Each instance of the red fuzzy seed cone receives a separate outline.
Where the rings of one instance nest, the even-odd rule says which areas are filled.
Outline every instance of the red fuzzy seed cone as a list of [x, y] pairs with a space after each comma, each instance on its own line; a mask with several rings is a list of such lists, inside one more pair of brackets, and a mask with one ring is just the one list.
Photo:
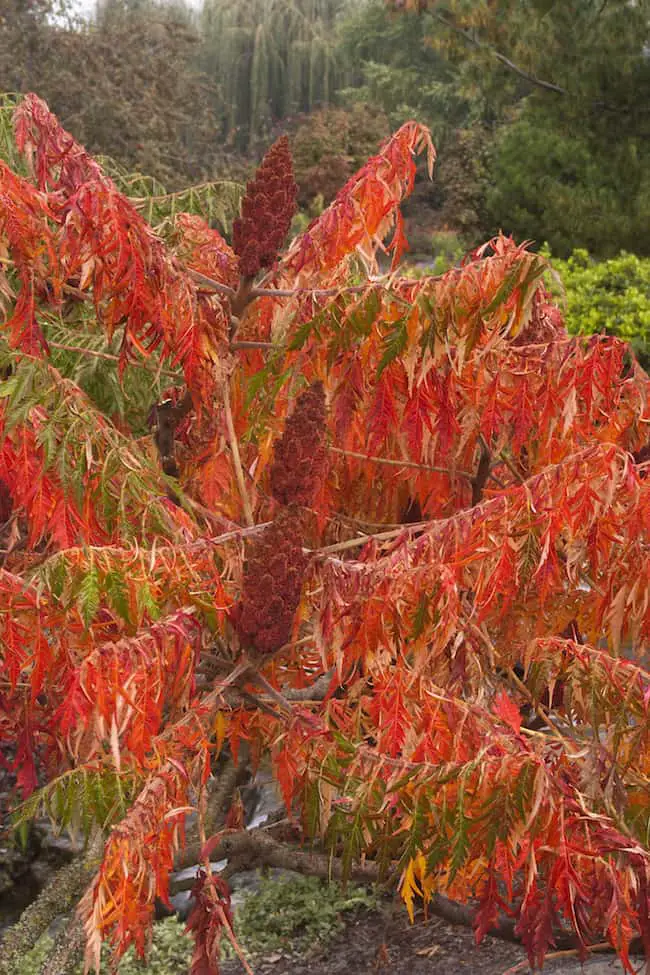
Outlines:
[[274, 521], [249, 543], [244, 568], [242, 599], [237, 606], [232, 618], [243, 647], [263, 655], [273, 653], [290, 640], [295, 613], [300, 601], [307, 558], [302, 551], [302, 530], [297, 512], [290, 508], [282, 510]]
[[281, 505], [296, 504], [307, 507], [312, 504], [325, 475], [326, 465], [325, 433], [326, 419], [325, 395], [322, 382], [316, 382], [298, 397], [294, 410], [287, 419], [283, 435], [274, 445], [274, 458], [270, 472], [271, 494]]
[[293, 167], [287, 136], [282, 136], [266, 153], [252, 181], [248, 183], [241, 207], [241, 216], [233, 222], [233, 248], [238, 257], [241, 275], [250, 278], [254, 277], [260, 269], [272, 266], [286, 237], [296, 208], [297, 186], [294, 179]]

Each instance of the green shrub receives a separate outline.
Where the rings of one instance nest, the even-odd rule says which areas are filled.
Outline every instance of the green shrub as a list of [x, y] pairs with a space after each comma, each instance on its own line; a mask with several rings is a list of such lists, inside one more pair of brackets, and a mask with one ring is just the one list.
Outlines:
[[[594, 261], [585, 250], [577, 250], [565, 261], [553, 258], [551, 262], [560, 275], [566, 294], [566, 320], [568, 329], [575, 334], [591, 334], [605, 332], [630, 342], [641, 364], [647, 369], [650, 365], [650, 259], [623, 252], [616, 257], [603, 261]], [[553, 290], [560, 291], [556, 283]]]
[[[192, 939], [184, 933], [184, 925], [173, 918], [168, 918], [154, 925], [154, 935], [146, 967], [136, 958], [133, 948], [128, 951], [118, 966], [118, 975], [175, 975], [184, 975], [188, 970], [192, 953]], [[26, 955], [20, 968], [14, 975], [39, 975], [41, 966], [51, 947], [52, 939], [47, 935], [40, 939], [35, 948]], [[105, 950], [102, 965], [102, 973], [109, 971], [108, 959], [110, 953]], [[83, 965], [77, 967], [77, 975], [82, 975]]]
[[277, 950], [304, 951], [313, 943], [327, 941], [343, 927], [342, 914], [358, 907], [375, 907], [377, 902], [376, 896], [359, 887], [349, 885], [346, 890], [336, 883], [329, 884], [312, 877], [291, 877], [284, 879], [264, 879], [258, 891], [248, 896], [236, 914], [236, 932], [239, 942], [251, 955], [262, 954]]
[[434, 262], [426, 272], [434, 275], [442, 274], [451, 267], [459, 262], [466, 252], [466, 248], [458, 234], [452, 231], [438, 231], [432, 234], [431, 244]]

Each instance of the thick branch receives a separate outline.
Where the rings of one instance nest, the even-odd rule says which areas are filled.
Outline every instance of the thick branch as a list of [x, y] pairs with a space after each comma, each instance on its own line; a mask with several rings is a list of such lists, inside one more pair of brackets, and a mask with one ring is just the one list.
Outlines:
[[285, 699], [292, 702], [319, 701], [324, 700], [331, 683], [334, 672], [334, 667], [323, 674], [310, 685], [303, 688], [289, 688], [283, 689], [282, 693]]
[[[236, 764], [230, 760], [222, 770], [218, 779], [214, 782], [209, 794], [205, 819], [205, 831], [208, 835], [217, 831], [222, 827], [227, 812], [230, 807], [236, 789], [246, 781], [250, 774], [246, 742], [240, 745], [240, 761]], [[198, 836], [198, 822], [191, 832], [190, 840], [175, 861], [175, 869], [179, 871], [199, 863], [202, 845]]]
[[[275, 867], [305, 875], [329, 879], [341, 880], [344, 874], [342, 861], [324, 854], [288, 847], [274, 839], [267, 830], [259, 828], [237, 833], [225, 833], [217, 845], [210, 850], [210, 861], [226, 860], [237, 865], [237, 872], [264, 866]], [[370, 862], [352, 865], [349, 876], [350, 880], [363, 883], [376, 883], [379, 879], [377, 864]], [[190, 887], [194, 883], [192, 879], [172, 884], [173, 893]]]
[[[229, 860], [224, 872], [229, 876], [242, 871], [266, 866], [278, 868], [327, 880], [342, 880], [344, 876], [343, 862], [340, 858], [301, 849], [287, 847], [262, 828], [248, 831], [225, 834], [210, 853], [211, 860]], [[436, 893], [428, 905], [428, 912], [454, 924], [473, 928], [475, 909], [470, 906], [460, 904]], [[352, 866], [347, 878], [357, 883], [376, 884], [381, 880], [378, 865], [370, 860]], [[501, 918], [487, 933], [505, 940], [520, 943], [515, 933], [516, 920]], [[555, 937], [556, 947], [571, 948], [576, 944], [575, 936], [559, 933]], [[187, 880], [174, 886], [174, 892], [189, 888], [195, 880]], [[395, 864], [394, 873], [399, 869]]]
[[41, 975], [71, 975], [77, 968], [78, 963], [83, 954], [85, 939], [83, 925], [78, 915], [74, 914], [59, 934], [52, 949], [44, 963], [41, 970]]
[[0, 959], [0, 975], [14, 975], [19, 967], [19, 962], [23, 955], [33, 947], [52, 922], [58, 917], [74, 910], [84, 890], [88, 885], [98, 868], [103, 848], [103, 837], [99, 833], [85, 854], [58, 870], [51, 881], [38, 897], [23, 913], [19, 921], [6, 932], [1, 944]]

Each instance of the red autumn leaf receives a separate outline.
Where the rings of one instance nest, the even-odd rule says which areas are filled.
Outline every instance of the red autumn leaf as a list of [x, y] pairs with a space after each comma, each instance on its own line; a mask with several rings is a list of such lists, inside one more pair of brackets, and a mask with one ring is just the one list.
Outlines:
[[522, 720], [520, 710], [504, 690], [497, 694], [494, 702], [493, 709], [494, 714], [512, 729], [517, 734], [519, 733]]
[[[170, 878], [189, 851], [228, 855], [228, 873], [249, 862], [331, 864], [343, 876], [401, 862], [404, 900], [441, 894], [475, 905], [478, 938], [505, 912], [534, 963], [540, 966], [558, 931], [571, 931], [581, 944], [607, 939], [628, 968], [632, 942], [648, 938], [648, 844], [650, 573], [650, 481], [642, 464], [650, 419], [650, 380], [618, 339], [570, 337], [544, 286], [545, 258], [508, 238], [497, 236], [440, 278], [374, 277], [375, 259], [393, 232], [395, 260], [403, 246], [399, 208], [414, 183], [416, 152], [432, 150], [428, 133], [412, 122], [400, 129], [284, 254], [272, 216], [281, 209], [285, 225], [292, 191], [283, 149], [261, 168], [237, 226], [238, 257], [198, 216], [183, 214], [156, 229], [34, 95], [16, 113], [17, 136], [31, 179], [0, 166], [0, 277], [6, 337], [0, 356], [0, 745], [12, 803], [33, 789], [28, 808], [66, 827], [78, 820], [106, 836], [96, 874], [79, 906], [91, 965], [107, 941], [117, 961], [129, 945], [146, 954], [156, 902], [169, 903]], [[232, 936], [229, 892], [220, 871], [198, 877], [190, 923], [196, 973], [215, 975], [220, 937]], [[247, 830], [237, 787], [258, 767], [270, 769], [289, 816], [261, 831]], [[552, 730], [523, 730], [507, 674], [520, 662], [532, 700], [552, 709]], [[50, 328], [78, 331], [53, 364], [38, 328]], [[111, 397], [127, 364], [137, 360], [149, 379], [120, 387], [121, 416]], [[250, 271], [273, 265], [261, 289], [238, 287], [240, 258]], [[103, 331], [121, 339], [121, 363], [96, 348]], [[94, 400], [77, 384], [89, 361], [109, 378], [89, 384]], [[238, 288], [236, 322], [228, 304]], [[163, 431], [162, 415], [179, 420]]]

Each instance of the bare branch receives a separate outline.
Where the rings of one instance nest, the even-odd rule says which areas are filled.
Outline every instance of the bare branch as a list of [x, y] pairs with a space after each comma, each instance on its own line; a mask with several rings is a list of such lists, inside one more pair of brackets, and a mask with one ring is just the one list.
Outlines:
[[321, 701], [325, 698], [334, 674], [334, 668], [332, 668], [320, 676], [309, 686], [302, 688], [289, 688], [283, 689], [283, 694], [286, 700], [294, 702]]
[[403, 534], [407, 537], [425, 531], [436, 522], [430, 521], [400, 526], [400, 528], [372, 534], [368, 534], [361, 537], [350, 539], [311, 551], [312, 555], [320, 557], [326, 556], [351, 549], [360, 547], [371, 541], [389, 541]]
[[346, 450], [338, 447], [330, 446], [330, 451], [341, 455], [397, 467], [408, 467], [413, 468], [446, 474], [451, 477], [456, 476], [472, 480], [474, 475], [466, 471], [444, 467], [431, 465], [427, 465], [408, 460], [401, 460], [365, 454], [360, 452]]
[[100, 358], [116, 362], [119, 362], [119, 356], [112, 354], [80, 346], [66, 344], [48, 340], [48, 346], [57, 349], [64, 351], [68, 351], [87, 355], [91, 357]]
[[270, 350], [283, 348], [283, 346], [270, 342], [241, 340], [233, 340], [230, 344], [230, 349], [234, 351], [238, 350], [257, 349]]
[[[332, 297], [342, 294], [364, 294], [370, 287], [380, 290], [391, 291], [385, 282], [379, 281], [368, 281], [364, 284], [344, 287], [279, 289], [262, 287], [253, 287], [248, 294], [246, 304], [259, 297], [284, 298], [290, 298], [302, 296], [325, 297]], [[233, 288], [196, 271], [188, 269], [188, 274], [199, 283], [216, 292], [225, 295], [234, 300], [237, 294]]]
[[211, 289], [212, 291], [223, 294], [233, 299], [234, 299], [236, 293], [234, 288], [219, 282], [197, 271], [188, 268], [188, 275], [199, 283]]
[[569, 94], [568, 90], [553, 83], [540, 79], [521, 68], [504, 55], [477, 38], [474, 34], [449, 20], [443, 13], [430, 11], [434, 18], [478, 49], [487, 51], [501, 63], [514, 73], [534, 86], [559, 94], [565, 95]]
[[480, 456], [477, 471], [471, 482], [472, 486], [472, 507], [479, 503], [482, 498], [485, 485], [490, 475], [491, 467], [491, 456], [489, 450], [483, 439], [480, 446]]

